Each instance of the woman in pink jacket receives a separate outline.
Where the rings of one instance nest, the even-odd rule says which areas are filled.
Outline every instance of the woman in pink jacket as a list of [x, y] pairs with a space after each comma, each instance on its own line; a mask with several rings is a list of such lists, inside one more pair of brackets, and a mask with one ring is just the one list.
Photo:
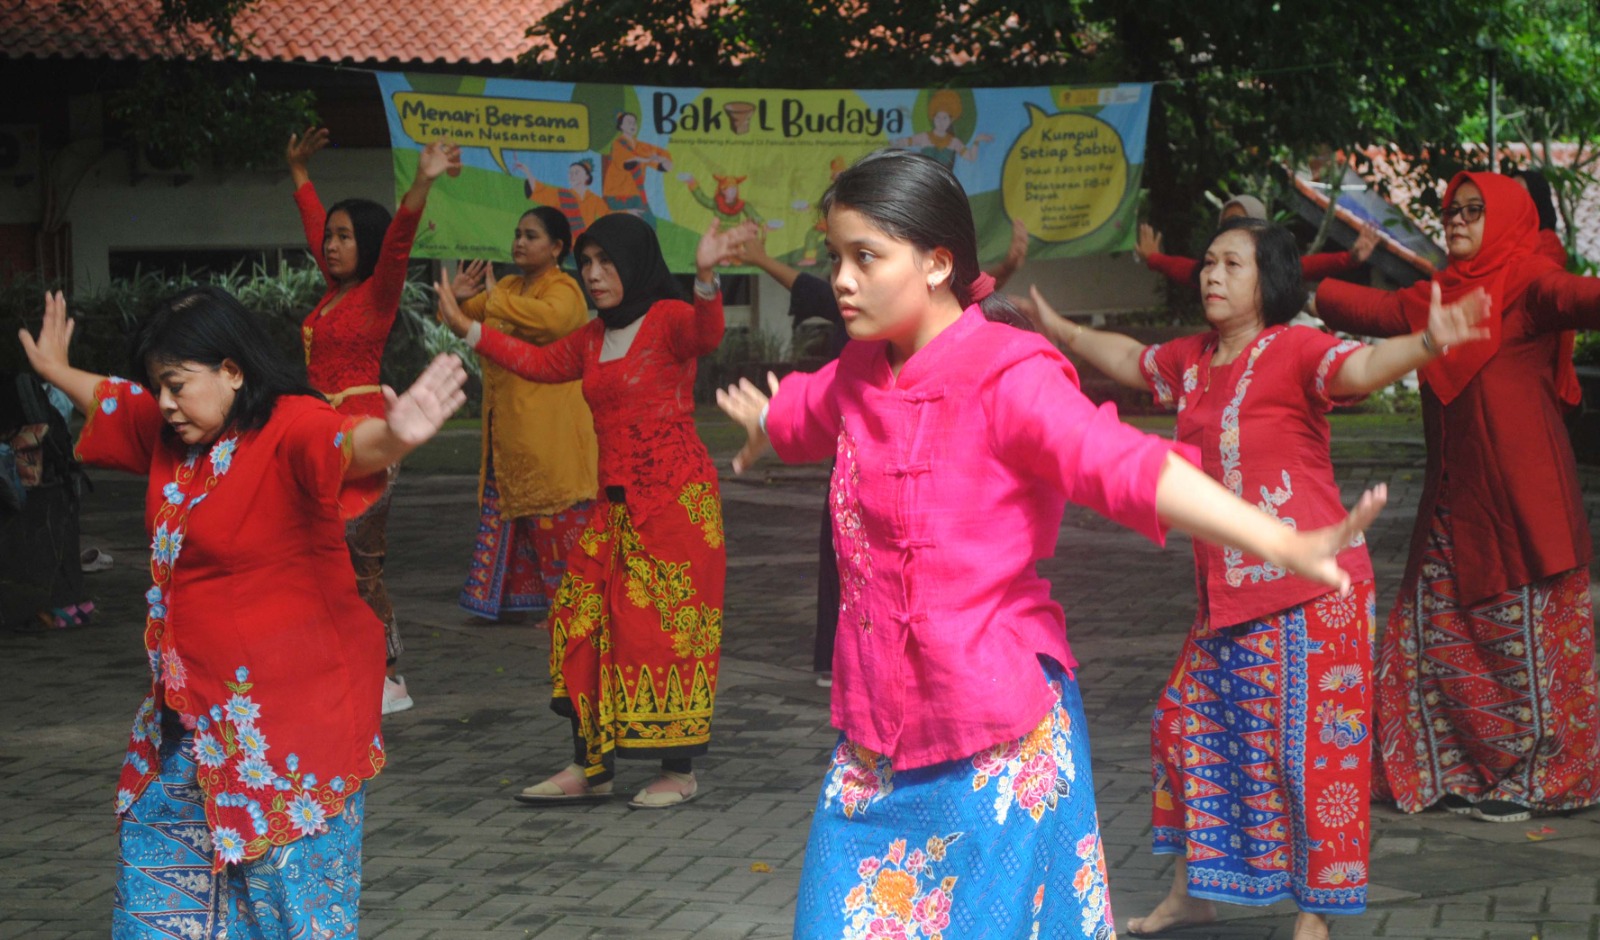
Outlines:
[[1108, 937], [1114, 933], [1090, 775], [1085, 723], [1063, 616], [1035, 564], [1053, 554], [1066, 501], [1089, 506], [1159, 542], [1169, 525], [1230, 545], [1337, 588], [1350, 585], [1335, 555], [1379, 511], [1384, 493], [1370, 493], [1344, 522], [1316, 532], [1297, 533], [1242, 502], [1174, 452], [1180, 447], [1121, 425], [1112, 406], [1096, 409], [1078, 390], [1074, 369], [1042, 336], [994, 320], [1018, 322], [1016, 311], [979, 271], [974, 226], [964, 190], [946, 168], [917, 154], [881, 150], [840, 174], [823, 199], [835, 293], [852, 340], [838, 360], [814, 374], [791, 374], [770, 401], [748, 381], [719, 394], [719, 403], [750, 435], [734, 466], [741, 471], [770, 443], [786, 461], [837, 459], [830, 496], [842, 591], [832, 717], [842, 734], [824, 783], [808, 845], [795, 936]]

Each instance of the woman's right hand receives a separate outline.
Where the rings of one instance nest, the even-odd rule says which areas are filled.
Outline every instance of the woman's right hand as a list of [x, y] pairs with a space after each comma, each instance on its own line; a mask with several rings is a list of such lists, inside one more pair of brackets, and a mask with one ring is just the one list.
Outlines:
[[291, 134], [286, 148], [285, 157], [287, 165], [298, 182], [303, 177], [308, 178], [308, 165], [312, 156], [329, 144], [329, 130], [324, 127], [308, 127], [303, 134]]
[[[737, 424], [744, 428], [747, 434], [747, 441], [733, 459], [733, 468], [736, 474], [742, 473], [753, 465], [770, 444], [769, 438], [762, 427], [762, 416], [770, 401], [769, 395], [762, 393], [749, 379], [741, 379], [739, 383], [716, 391], [716, 400], [719, 407]], [[775, 373], [769, 372], [767, 378], [771, 395], [776, 396], [780, 383]]]
[[486, 270], [490, 267], [487, 260], [479, 259], [463, 265], [459, 265], [451, 281], [451, 294], [459, 301], [467, 300], [483, 290], [486, 280]]
[[61, 377], [71, 369], [68, 351], [76, 322], [68, 317], [64, 295], [60, 292], [46, 292], [43, 324], [36, 339], [26, 328], [19, 329], [19, 336], [31, 367], [42, 379], [59, 385]]
[[436, 313], [437, 319], [459, 337], [466, 337], [473, 322], [461, 309], [457, 301], [451, 284], [442, 278], [434, 285], [438, 300]]
[[1135, 254], [1141, 262], [1146, 262], [1149, 256], [1162, 253], [1163, 238], [1161, 234], [1153, 229], [1148, 223], [1140, 223], [1137, 240], [1134, 249]]

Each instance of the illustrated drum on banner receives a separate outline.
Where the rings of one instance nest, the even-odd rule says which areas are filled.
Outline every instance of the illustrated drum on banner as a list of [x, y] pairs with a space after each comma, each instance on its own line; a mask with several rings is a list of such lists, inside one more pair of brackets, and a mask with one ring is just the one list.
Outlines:
[[661, 86], [577, 84], [416, 74], [378, 73], [389, 122], [398, 196], [410, 184], [421, 147], [442, 137], [463, 146], [463, 173], [434, 192], [412, 251], [415, 257], [508, 259], [506, 233], [530, 204], [547, 204], [565, 213], [577, 235], [604, 213], [629, 212], [652, 222], [673, 271], [692, 272], [694, 247], [710, 221], [760, 224], [771, 256], [800, 267], [826, 264], [822, 224], [815, 205], [835, 174], [864, 154], [887, 146], [915, 150], [949, 166], [969, 192], [984, 260], [1003, 255], [1017, 219], [1030, 234], [1029, 257], [1060, 258], [1129, 250], [1134, 243], [1151, 86], [864, 90], [711, 89]]

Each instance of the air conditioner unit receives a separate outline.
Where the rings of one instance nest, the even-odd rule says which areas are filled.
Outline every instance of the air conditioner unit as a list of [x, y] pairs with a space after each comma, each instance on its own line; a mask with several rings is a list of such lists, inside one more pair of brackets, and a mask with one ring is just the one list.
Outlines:
[[40, 175], [39, 129], [37, 125], [0, 125], [0, 179], [9, 179], [18, 187], [25, 185]]
[[168, 180], [173, 186], [179, 186], [193, 179], [193, 173], [178, 161], [154, 147], [140, 147], [135, 144], [132, 148], [132, 156], [130, 172], [130, 181], [135, 184], [147, 178]]

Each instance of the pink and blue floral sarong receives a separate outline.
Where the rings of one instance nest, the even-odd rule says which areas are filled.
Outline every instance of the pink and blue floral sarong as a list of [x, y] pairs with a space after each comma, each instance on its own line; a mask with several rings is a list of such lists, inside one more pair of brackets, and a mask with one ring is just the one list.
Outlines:
[[1086, 724], [1077, 683], [1058, 665], [1047, 660], [1044, 668], [1059, 701], [1034, 730], [1020, 738], [1001, 742], [969, 758], [897, 772], [889, 759], [842, 738], [833, 753], [811, 829], [801, 882], [794, 936], [800, 940], [963, 940], [967, 938], [1109, 938], [1114, 934], [1104, 857], [1095, 807]]
[[280, 940], [356, 938], [358, 924], [364, 791], [347, 796], [340, 813], [323, 821], [324, 830], [268, 850], [264, 857], [213, 874], [213, 836], [205, 820], [204, 798], [196, 779], [192, 734], [173, 733], [162, 742], [160, 776], [145, 789], [120, 822], [119, 865], [112, 924], [112, 940]]

